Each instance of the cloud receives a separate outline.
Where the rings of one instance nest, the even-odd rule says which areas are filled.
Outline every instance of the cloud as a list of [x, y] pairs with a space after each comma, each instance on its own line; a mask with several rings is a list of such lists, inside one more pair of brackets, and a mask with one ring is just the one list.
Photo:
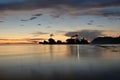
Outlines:
[[58, 18], [62, 17], [62, 16], [67, 14], [68, 12], [69, 14], [69, 10], [61, 7], [59, 7], [57, 8], [52, 11], [50, 16], [54, 18]]
[[86, 23], [89, 25], [94, 25], [91, 23]]
[[95, 20], [91, 20], [86, 24], [89, 25], [93, 25], [94, 21]]
[[77, 16], [83, 16], [88, 15], [93, 16], [97, 16], [110, 17], [120, 17], [120, 8], [118, 9], [114, 8], [114, 11], [112, 7], [112, 9], [110, 8], [111, 9], [108, 8], [104, 10], [102, 7], [101, 9], [89, 10], [87, 11], [75, 12], [70, 15]]
[[25, 39], [0, 39], [0, 43], [16, 43], [14, 42], [19, 43], [37, 43], [42, 40], [48, 40], [44, 38], [27, 38]]
[[25, 40], [32, 41], [36, 41], [43, 40], [47, 40], [44, 38], [30, 38], [32, 39], [27, 39]]
[[43, 24], [38, 24], [38, 26], [41, 26]]
[[48, 40], [44, 38], [30, 38], [25, 40], [29, 41], [27, 42], [37, 43], [41, 41], [42, 40], [43, 41], [44, 40]]
[[50, 33], [45, 32], [41, 32], [40, 31], [32, 33], [33, 35], [34, 36], [45, 35]]
[[44, 32], [38, 32], [40, 31], [33, 33], [31, 34], [38, 34], [41, 35], [48, 34], [50, 33]]
[[44, 15], [41, 13], [37, 14], [32, 15], [34, 16], [38, 16], [37, 17]]
[[99, 25], [96, 27], [105, 27], [103, 25]]
[[47, 29], [52, 28], [52, 26], [46, 26]]
[[32, 17], [28, 20], [33, 20], [37, 18], [38, 17]]
[[52, 15], [50, 15], [51, 17], [56, 18], [60, 18], [60, 15], [56, 14]]
[[0, 39], [0, 41], [22, 41], [27, 39]]
[[55, 32], [60, 33], [66, 33], [67, 31], [58, 30]]
[[[1, 3], [0, 4], [0, 11], [4, 11], [8, 10], [15, 11], [26, 10], [24, 11], [29, 10], [43, 9], [42, 10], [46, 9], [50, 9], [55, 10], [55, 13], [52, 13], [57, 15], [52, 15], [50, 16], [56, 17], [60, 17], [61, 15], [65, 15], [66, 13], [70, 15], [76, 16], [85, 15], [96, 15], [111, 16], [120, 16], [120, 4], [120, 0], [24, 0], [19, 2], [3, 3], [5, 4]], [[113, 9], [117, 11], [115, 13], [112, 9], [111, 11], [108, 11], [106, 10], [111, 8], [115, 8], [115, 9]], [[36, 14], [36, 16], [40, 16], [43, 14]], [[119, 11], [117, 10], [116, 9], [117, 7], [119, 10]], [[104, 11], [102, 10], [107, 9]]]
[[25, 25], [21, 25], [19, 26], [23, 26]]
[[26, 39], [0, 39], [0, 41], [32, 41], [41, 40], [45, 40], [45, 38], [28, 38]]
[[36, 19], [38, 17], [32, 17], [28, 19], [23, 19], [19, 21], [24, 21], [24, 22]]
[[68, 32], [66, 31], [60, 30], [56, 30], [56, 34], [64, 34]]
[[75, 31], [67, 32], [65, 35], [65, 36], [70, 37], [77, 34], [82, 37], [88, 38], [89, 39], [93, 39], [100, 36], [104, 36], [102, 33], [105, 31], [103, 30], [83, 30], [79, 31]]
[[0, 23], [3, 23], [5, 21], [0, 21]]
[[0, 39], [0, 41], [5, 40], [9, 40], [7, 39]]
[[25, 19], [27, 20], [23, 19], [19, 21], [25, 21], [23, 22], [28, 21], [30, 20]]
[[1, 38], [0, 40], [3, 41], [16, 41], [29, 40], [44, 40], [46, 38], [30, 38], [18, 39], [11, 39]]
[[28, 19], [23, 19], [20, 21], [25, 21], [23, 22], [36, 19], [41, 16], [44, 15], [40, 13], [38, 14], [33, 14], [32, 17], [31, 17]]
[[32, 9], [47, 8], [51, 8], [59, 6], [63, 6], [63, 5], [75, 8], [84, 9], [85, 7], [85, 9], [89, 8], [98, 7], [109, 7], [116, 6], [120, 6], [120, 0], [50, 0], [52, 1], [48, 0], [25, 0], [21, 2], [17, 2], [2, 4], [0, 6], [1, 8], [0, 9], [3, 10], [7, 9], [16, 10], [22, 10], [26, 9], [24, 10], [28, 9], [26, 10]]

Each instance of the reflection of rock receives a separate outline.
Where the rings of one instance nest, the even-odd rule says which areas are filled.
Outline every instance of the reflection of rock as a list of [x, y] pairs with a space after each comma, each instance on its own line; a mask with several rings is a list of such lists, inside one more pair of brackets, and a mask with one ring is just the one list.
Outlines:
[[99, 37], [95, 39], [91, 42], [94, 44], [120, 44], [120, 37], [114, 37], [116, 38], [110, 37]]

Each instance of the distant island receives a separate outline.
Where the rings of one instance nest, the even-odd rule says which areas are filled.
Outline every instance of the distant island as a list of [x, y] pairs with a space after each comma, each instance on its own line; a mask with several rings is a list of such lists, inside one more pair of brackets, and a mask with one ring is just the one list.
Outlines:
[[120, 44], [120, 37], [98, 37], [94, 39], [91, 43], [94, 44]]
[[120, 37], [98, 37], [94, 39], [90, 42], [86, 39], [83, 37], [80, 39], [79, 40], [78, 35], [74, 35], [70, 37], [70, 38], [65, 41], [67, 42], [62, 42], [61, 40], [57, 40], [56, 42], [56, 40], [52, 38], [53, 34], [51, 34], [49, 39], [47, 40], [49, 41], [44, 40], [43, 42], [39, 42], [39, 44], [120, 44]]
[[55, 41], [52, 37], [54, 35], [50, 35], [51, 38], [48, 39], [48, 41], [43, 40], [45, 41], [41, 42], [39, 43], [41, 44], [90, 44], [87, 39], [84, 38], [84, 37], [81, 39], [78, 38], [78, 35], [71, 36], [71, 38], [67, 39], [66, 42], [63, 42], [60, 40]]

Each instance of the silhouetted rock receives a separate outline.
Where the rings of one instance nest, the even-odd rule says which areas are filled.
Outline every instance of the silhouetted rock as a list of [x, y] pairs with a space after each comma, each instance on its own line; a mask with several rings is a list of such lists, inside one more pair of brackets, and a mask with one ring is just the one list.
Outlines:
[[114, 37], [116, 38], [110, 37], [99, 37], [97, 38], [96, 38], [90, 43], [95, 44], [120, 44], [120, 37]]

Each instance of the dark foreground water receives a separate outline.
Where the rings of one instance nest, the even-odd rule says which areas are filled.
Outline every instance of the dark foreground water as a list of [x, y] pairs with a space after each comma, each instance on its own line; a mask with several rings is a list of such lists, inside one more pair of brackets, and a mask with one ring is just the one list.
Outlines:
[[120, 80], [120, 45], [0, 45], [0, 80]]

